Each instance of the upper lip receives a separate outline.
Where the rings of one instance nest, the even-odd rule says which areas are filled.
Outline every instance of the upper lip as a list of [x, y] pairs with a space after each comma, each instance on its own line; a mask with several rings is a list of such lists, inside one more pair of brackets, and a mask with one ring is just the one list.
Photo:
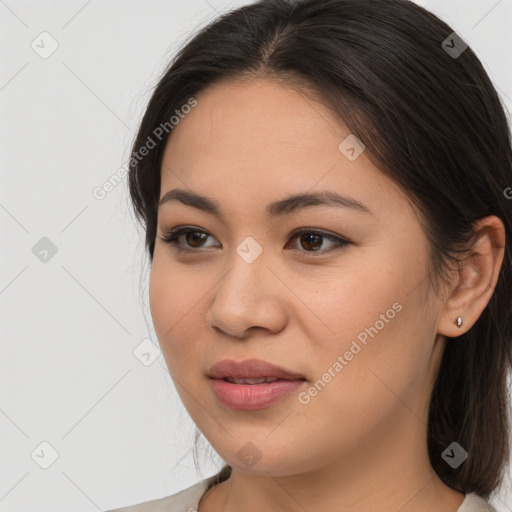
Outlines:
[[254, 359], [249, 359], [238, 362], [230, 359], [226, 359], [216, 363], [209, 368], [208, 375], [210, 378], [219, 379], [232, 378], [236, 379], [253, 378], [261, 378], [266, 377], [287, 380], [293, 380], [300, 379], [305, 380], [304, 376], [289, 371], [283, 368], [262, 360]]

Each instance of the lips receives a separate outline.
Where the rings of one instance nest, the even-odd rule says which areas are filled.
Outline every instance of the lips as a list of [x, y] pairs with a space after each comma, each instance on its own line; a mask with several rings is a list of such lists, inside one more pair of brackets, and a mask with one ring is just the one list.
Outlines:
[[232, 360], [223, 360], [213, 365], [208, 372], [211, 388], [219, 403], [228, 408], [240, 411], [253, 411], [265, 408], [298, 391], [304, 384], [306, 380], [304, 376], [267, 362], [255, 359], [250, 359], [240, 362]]
[[208, 376], [213, 379], [223, 379], [236, 384], [260, 384], [266, 382], [273, 382], [277, 380], [305, 380], [304, 376], [290, 371], [262, 360], [254, 359], [250, 359], [239, 362], [230, 359], [226, 359], [215, 364], [208, 370]]
[[272, 377], [250, 378], [238, 379], [230, 377], [226, 377], [224, 380], [231, 383], [238, 384], [248, 384], [253, 385], [258, 384], [269, 383], [274, 382], [279, 379]]

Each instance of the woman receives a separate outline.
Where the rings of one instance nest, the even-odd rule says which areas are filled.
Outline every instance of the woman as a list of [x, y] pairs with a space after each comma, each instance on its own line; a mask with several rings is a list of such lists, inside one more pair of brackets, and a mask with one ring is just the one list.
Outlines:
[[154, 91], [133, 147], [129, 183], [134, 209], [146, 232], [146, 246], [151, 259], [150, 304], [153, 322], [171, 376], [190, 417], [227, 464], [220, 473], [177, 494], [116, 511], [338, 511], [465, 512], [494, 510], [487, 501], [502, 479], [510, 445], [505, 378], [512, 359], [511, 271], [512, 209], [512, 155], [507, 120], [496, 92], [475, 54], [450, 27], [422, 8], [407, 0], [263, 0], [225, 14], [192, 38], [176, 57]]

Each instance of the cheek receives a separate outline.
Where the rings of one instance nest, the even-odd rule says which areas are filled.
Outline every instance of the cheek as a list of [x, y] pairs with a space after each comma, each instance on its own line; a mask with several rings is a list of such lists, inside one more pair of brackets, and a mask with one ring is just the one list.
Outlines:
[[335, 269], [336, 280], [324, 280], [319, 287], [315, 282], [315, 291], [307, 297], [308, 305], [321, 320], [324, 327], [302, 325], [302, 329], [309, 329], [309, 338], [315, 340], [316, 352], [324, 365], [347, 352], [347, 360], [351, 361], [350, 366], [361, 366], [364, 361], [366, 368], [370, 362], [379, 361], [383, 357], [394, 360], [397, 365], [409, 364], [408, 358], [410, 353], [418, 350], [425, 339], [433, 334], [429, 329], [425, 329], [425, 321], [422, 317], [427, 281], [416, 287], [426, 272], [424, 263], [413, 258], [400, 258], [390, 250], [388, 255], [379, 250], [376, 254], [369, 253], [358, 258], [357, 262], [345, 261], [345, 268]]
[[[319, 330], [317, 325], [310, 332], [311, 339], [316, 340], [320, 350], [323, 346], [329, 353], [334, 349], [341, 351], [348, 350], [352, 340], [358, 338], [363, 343], [370, 335], [368, 331], [375, 332], [375, 323], [378, 333], [389, 331], [389, 325], [396, 322], [399, 315], [406, 285], [402, 277], [396, 273], [390, 272], [378, 265], [365, 265], [360, 263], [351, 265], [347, 263], [346, 268], [334, 269], [330, 273], [337, 278], [315, 280], [315, 291], [303, 296], [308, 307], [322, 322], [323, 327]], [[311, 277], [303, 276], [303, 283], [297, 286], [304, 290], [311, 285]], [[303, 324], [302, 329], [308, 329], [308, 325]]]
[[200, 334], [193, 331], [200, 328], [201, 323], [197, 321], [201, 308], [201, 299], [208, 289], [197, 289], [201, 284], [201, 280], [195, 279], [175, 266], [166, 263], [159, 258], [155, 255], [151, 272], [149, 286], [149, 300], [152, 319], [161, 349], [171, 374], [178, 374], [181, 368], [187, 367], [188, 362], [197, 354], [197, 348], [190, 340], [199, 340]]
[[316, 296], [315, 309], [323, 313], [322, 319], [332, 332], [326, 336], [310, 332], [311, 339], [315, 340], [314, 355], [314, 383], [302, 397], [302, 401], [315, 415], [326, 415], [325, 411], [340, 411], [334, 417], [347, 419], [346, 414], [349, 410], [348, 423], [366, 422], [368, 426], [377, 422], [397, 407], [402, 407], [401, 400], [405, 401], [420, 414], [428, 380], [433, 339], [435, 335], [435, 324], [424, 317], [425, 296], [428, 292], [428, 281], [416, 287], [422, 276], [421, 265], [412, 272], [412, 263], [406, 262], [401, 265], [390, 266], [374, 265], [371, 272], [356, 269], [336, 284], [325, 285], [322, 294]]

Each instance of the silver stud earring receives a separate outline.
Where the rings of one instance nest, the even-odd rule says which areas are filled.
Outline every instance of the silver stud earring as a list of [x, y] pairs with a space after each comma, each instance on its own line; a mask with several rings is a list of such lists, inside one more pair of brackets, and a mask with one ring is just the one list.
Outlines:
[[462, 316], [458, 316], [455, 323], [456, 323], [457, 327], [461, 328], [463, 321]]

